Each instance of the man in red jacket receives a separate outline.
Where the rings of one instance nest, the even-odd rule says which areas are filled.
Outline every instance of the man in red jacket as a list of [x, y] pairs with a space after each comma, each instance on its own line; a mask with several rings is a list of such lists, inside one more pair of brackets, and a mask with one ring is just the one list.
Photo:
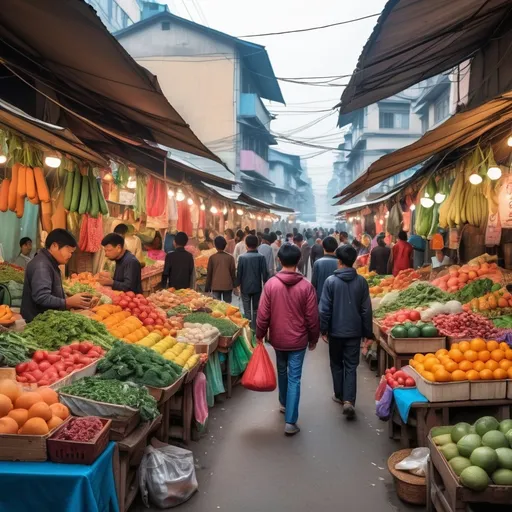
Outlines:
[[293, 435], [301, 431], [297, 424], [302, 370], [306, 349], [314, 350], [320, 334], [316, 293], [314, 287], [296, 270], [301, 256], [301, 251], [296, 245], [284, 244], [277, 253], [283, 269], [267, 282], [264, 288], [258, 310], [256, 335], [258, 343], [262, 343], [265, 336], [269, 330], [269, 340], [276, 352], [280, 409], [285, 415], [285, 435]]

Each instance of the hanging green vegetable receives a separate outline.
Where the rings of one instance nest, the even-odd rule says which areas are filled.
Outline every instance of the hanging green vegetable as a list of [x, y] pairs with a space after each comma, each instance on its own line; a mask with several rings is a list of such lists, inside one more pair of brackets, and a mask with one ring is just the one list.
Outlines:
[[64, 208], [68, 211], [70, 210], [72, 202], [73, 196], [73, 187], [75, 175], [74, 172], [68, 172], [66, 180], [65, 194], [64, 199]]
[[79, 205], [80, 201], [81, 183], [81, 173], [77, 167], [74, 172], [73, 186], [72, 199], [69, 210], [71, 212], [77, 212]]
[[102, 215], [109, 215], [109, 211], [107, 203], [103, 194], [103, 191], [101, 185], [99, 181], [96, 181], [97, 190], [99, 202], [100, 211]]
[[91, 168], [90, 167], [88, 176], [91, 201], [91, 207], [89, 213], [93, 218], [97, 218], [100, 212], [100, 209], [98, 193], [98, 188], [96, 183], [97, 181]]
[[81, 190], [81, 194], [78, 212], [81, 214], [85, 214], [88, 210], [88, 207], [90, 198], [90, 194], [89, 181], [87, 174], [83, 174], [81, 178], [82, 187]]

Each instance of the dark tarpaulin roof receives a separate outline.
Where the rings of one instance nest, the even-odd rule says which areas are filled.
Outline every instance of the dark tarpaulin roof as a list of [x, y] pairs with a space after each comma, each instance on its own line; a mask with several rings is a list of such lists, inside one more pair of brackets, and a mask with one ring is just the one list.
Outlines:
[[474, 109], [459, 113], [450, 118], [437, 128], [428, 132], [416, 142], [382, 157], [374, 163], [358, 178], [335, 197], [342, 197], [338, 204], [343, 204], [355, 196], [388, 178], [412, 167], [443, 151], [454, 150], [472, 142], [505, 123], [510, 123], [512, 119], [512, 91]]
[[169, 103], [161, 91], [156, 78], [145, 69], [137, 64], [103, 25], [93, 9], [82, 0], [3, 0], [0, 12], [0, 56], [10, 68], [15, 68], [24, 78], [31, 77], [39, 90], [45, 83], [60, 105], [64, 105], [85, 118], [118, 135], [125, 135], [131, 138], [152, 140], [166, 146], [219, 161], [217, 157], [201, 143], [183, 119]]
[[402, 91], [414, 84], [452, 68], [468, 58], [484, 45], [504, 26], [510, 26], [510, 15], [512, 8], [511, 0], [389, 0], [360, 56], [355, 72], [341, 97], [340, 116], [369, 105]]

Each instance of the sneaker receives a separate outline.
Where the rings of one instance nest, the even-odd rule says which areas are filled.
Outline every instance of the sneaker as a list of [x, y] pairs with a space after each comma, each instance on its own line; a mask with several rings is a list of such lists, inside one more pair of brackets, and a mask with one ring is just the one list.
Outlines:
[[343, 415], [344, 415], [349, 419], [353, 419], [355, 415], [355, 409], [354, 405], [350, 402], [346, 401], [348, 402], [344, 402], [343, 407]]
[[343, 405], [344, 402], [340, 399], [335, 396], [337, 395], [333, 395], [332, 398], [333, 401], [339, 404]]
[[285, 428], [285, 435], [288, 436], [292, 436], [300, 432], [300, 428], [295, 424], [286, 423]]
[[285, 406], [281, 405], [280, 405], [279, 409], [280, 413], [281, 413], [285, 414], [286, 410]]

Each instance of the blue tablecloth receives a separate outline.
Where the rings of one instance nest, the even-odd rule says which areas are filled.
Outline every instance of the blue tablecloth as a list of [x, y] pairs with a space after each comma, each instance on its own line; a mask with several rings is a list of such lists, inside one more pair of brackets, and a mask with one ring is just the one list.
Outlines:
[[0, 461], [0, 511], [25, 512], [119, 512], [118, 503], [114, 479], [112, 461], [115, 444], [111, 442], [105, 451], [91, 466], [70, 464], [60, 464], [49, 462], [8, 462]]
[[417, 390], [417, 388], [408, 389], [404, 388], [397, 388], [393, 390], [395, 402], [396, 405], [403, 422], [407, 423], [410, 410], [413, 403], [422, 402], [428, 402], [428, 399]]

